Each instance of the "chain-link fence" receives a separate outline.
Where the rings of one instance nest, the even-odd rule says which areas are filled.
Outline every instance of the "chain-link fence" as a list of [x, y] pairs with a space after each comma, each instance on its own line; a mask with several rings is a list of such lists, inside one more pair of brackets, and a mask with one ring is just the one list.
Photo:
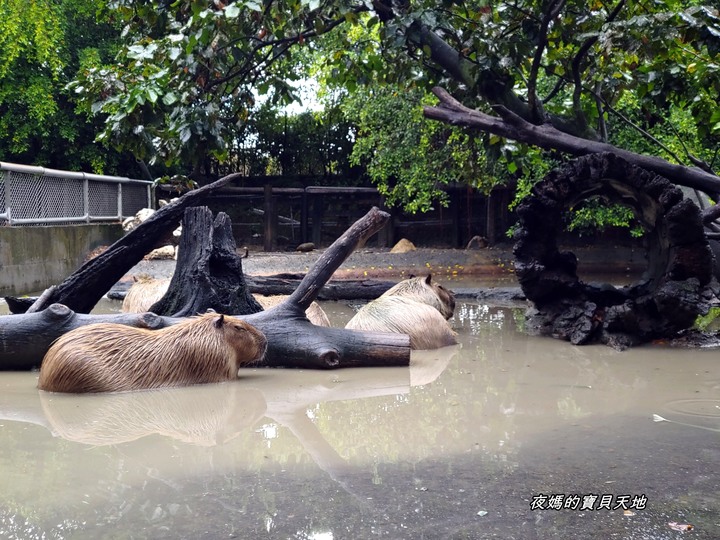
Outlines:
[[152, 207], [152, 182], [119, 177], [48, 169], [0, 162], [0, 222], [9, 225], [52, 225], [84, 222], [117, 221], [133, 215], [143, 207]]

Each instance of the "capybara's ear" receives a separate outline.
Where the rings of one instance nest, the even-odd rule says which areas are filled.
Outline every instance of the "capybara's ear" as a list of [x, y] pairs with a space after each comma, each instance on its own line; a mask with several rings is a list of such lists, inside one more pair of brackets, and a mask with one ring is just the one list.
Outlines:
[[214, 324], [216, 328], [220, 328], [223, 326], [224, 322], [224, 316], [222, 313], [220, 316], [216, 318]]
[[428, 274], [426, 278], [425, 279], [425, 283], [429, 285], [431, 284], [432, 276], [432, 274]]

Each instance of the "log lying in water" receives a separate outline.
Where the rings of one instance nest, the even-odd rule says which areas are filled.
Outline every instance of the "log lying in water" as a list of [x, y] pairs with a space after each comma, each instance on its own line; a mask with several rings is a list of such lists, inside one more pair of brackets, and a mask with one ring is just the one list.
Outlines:
[[[374, 279], [343, 279], [339, 280], [332, 280], [325, 284], [318, 294], [318, 300], [369, 300], [377, 298], [397, 283], [393, 281]], [[249, 292], [268, 296], [281, 295], [289, 295], [296, 289], [304, 277], [304, 273], [283, 273], [274, 275], [262, 276], [245, 275], [245, 282]], [[115, 285], [107, 294], [108, 298], [115, 300], [123, 300], [132, 283], [121, 283]], [[8, 299], [11, 312], [16, 313], [21, 313], [25, 311], [22, 307], [22, 303], [32, 304], [33, 299]]]

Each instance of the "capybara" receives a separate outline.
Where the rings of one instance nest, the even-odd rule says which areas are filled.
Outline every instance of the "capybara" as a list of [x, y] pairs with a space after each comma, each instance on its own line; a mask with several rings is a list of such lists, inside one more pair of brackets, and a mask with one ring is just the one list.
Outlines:
[[217, 382], [237, 379], [239, 367], [261, 359], [267, 349], [267, 339], [259, 330], [238, 318], [212, 313], [208, 313], [159, 330], [151, 330], [110, 323], [93, 324], [77, 328], [65, 334], [55, 341], [46, 354], [41, 365], [38, 386], [41, 390], [73, 393], [124, 391]]
[[165, 279], [158, 279], [145, 275], [140, 275], [127, 292], [122, 304], [121, 311], [131, 313], [142, 313], [148, 311], [150, 307], [162, 298], [168, 289], [171, 280]]
[[[325, 312], [317, 302], [312, 302], [311, 304], [305, 312], [306, 316], [311, 323], [318, 326], [331, 327], [330, 322]], [[285, 295], [264, 296], [259, 294], [252, 294], [256, 300], [263, 308], [265, 310], [272, 308], [286, 300], [289, 296]]]
[[383, 293], [382, 297], [393, 296], [400, 296], [418, 301], [429, 305], [435, 308], [442, 314], [445, 319], [450, 319], [453, 315], [455, 307], [455, 302], [454, 295], [451, 291], [440, 285], [432, 281], [432, 275], [429, 274], [425, 277], [413, 277], [400, 282]]
[[[170, 281], [166, 279], [157, 279], [141, 275], [128, 291], [122, 305], [122, 312], [141, 313], [147, 311], [151, 306], [163, 297], [168, 288]], [[328, 317], [317, 302], [313, 302], [306, 311], [306, 316], [312, 324], [329, 327], [330, 323]], [[252, 295], [264, 309], [270, 309], [287, 299], [287, 295], [265, 296], [258, 294]]]
[[455, 305], [454, 295], [448, 290], [432, 281], [431, 274], [426, 277], [410, 278], [397, 284], [375, 300], [362, 307], [359, 311], [346, 325], [346, 329], [366, 331], [403, 333], [410, 335], [410, 345], [412, 349], [434, 349], [457, 343], [456, 333], [452, 330], [446, 320], [453, 316]]
[[410, 338], [410, 349], [434, 349], [457, 343], [456, 333], [452, 330], [447, 322], [437, 309], [421, 302], [400, 296], [381, 297], [363, 306], [360, 310], [346, 325], [345, 329], [376, 332], [390, 332], [408, 334]]

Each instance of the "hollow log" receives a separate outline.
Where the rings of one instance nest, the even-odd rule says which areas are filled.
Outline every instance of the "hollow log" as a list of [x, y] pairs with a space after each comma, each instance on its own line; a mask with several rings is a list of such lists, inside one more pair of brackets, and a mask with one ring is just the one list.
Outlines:
[[[704, 234], [702, 218], [699, 208], [682, 194], [681, 190], [661, 176], [630, 164], [617, 156], [605, 153], [581, 157], [552, 171], [533, 188], [532, 196], [519, 205], [514, 251], [516, 275], [524, 293], [535, 306], [528, 314], [529, 327], [536, 333], [568, 340], [577, 345], [599, 341], [620, 349], [655, 339], [674, 337], [679, 331], [689, 328], [708, 307], [707, 301], [714, 296], [710, 287], [713, 271], [713, 255]], [[582, 201], [595, 197], [629, 206], [646, 230], [648, 266], [641, 280], [630, 286], [617, 288], [609, 284], [585, 284], [577, 277], [577, 259], [573, 253], [558, 250], [556, 237], [562, 226], [564, 211]]]
[[[352, 226], [327, 249], [285, 302], [270, 310], [249, 315], [235, 314], [265, 332], [269, 342], [267, 354], [259, 366], [325, 369], [346, 367], [407, 366], [410, 360], [409, 336], [402, 334], [356, 332], [348, 330], [314, 326], [306, 318], [304, 312], [329, 278], [361, 241], [365, 240], [380, 229], [389, 218], [388, 214], [374, 208]], [[100, 322], [110, 322], [152, 329], [159, 329], [183, 319], [157, 315], [152, 313], [138, 314], [87, 315], [74, 312], [64, 305], [55, 304], [40, 312], [0, 317], [0, 369], [30, 369], [38, 367], [50, 344], [61, 335], [82, 325]]]
[[[89, 313], [108, 290], [111, 285], [116, 282], [155, 247], [158, 238], [167, 234], [177, 227], [186, 208], [197, 205], [215, 191], [241, 175], [233, 174], [222, 178], [213, 183], [187, 193], [160, 209], [144, 222], [110, 246], [106, 251], [85, 263], [61, 283], [51, 288], [38, 298], [36, 302], [26, 310], [30, 313], [40, 311], [55, 303], [60, 303], [79, 313]], [[10, 298], [8, 304], [19, 305]]]

